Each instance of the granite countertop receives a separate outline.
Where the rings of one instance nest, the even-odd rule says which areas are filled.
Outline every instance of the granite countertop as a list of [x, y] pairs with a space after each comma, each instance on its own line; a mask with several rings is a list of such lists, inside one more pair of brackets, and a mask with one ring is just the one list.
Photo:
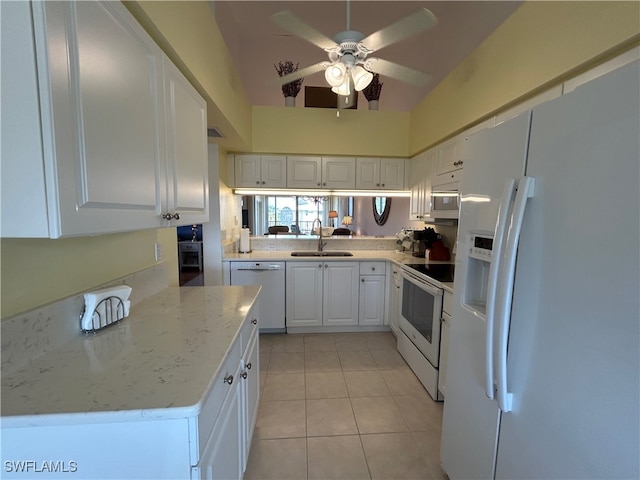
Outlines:
[[168, 288], [132, 307], [130, 315], [120, 323], [94, 335], [79, 334], [74, 339], [10, 375], [2, 376], [2, 425], [7, 427], [18, 426], [136, 420], [154, 418], [184, 418], [199, 414], [202, 399], [209, 390], [213, 379], [233, 343], [248, 312], [256, 300], [260, 286], [230, 286], [224, 287], [179, 287]]
[[[259, 250], [255, 250], [249, 253], [225, 253], [224, 257], [224, 261], [305, 261], [390, 261], [396, 264], [401, 265], [420, 263], [431, 264], [450, 264], [454, 263], [453, 259], [449, 261], [431, 261], [427, 259], [413, 256], [410, 252], [405, 253], [393, 250], [349, 250], [354, 256], [338, 257], [307, 257], [291, 256], [291, 250], [279, 250], [273, 251]], [[447, 291], [453, 294], [453, 283], [447, 282], [440, 282], [430, 279], [433, 282]], [[324, 250], [331, 251], [330, 247]]]

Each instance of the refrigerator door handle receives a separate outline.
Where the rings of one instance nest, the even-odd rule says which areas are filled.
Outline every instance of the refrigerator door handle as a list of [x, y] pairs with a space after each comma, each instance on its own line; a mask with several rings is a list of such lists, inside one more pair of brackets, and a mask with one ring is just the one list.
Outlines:
[[487, 289], [486, 308], [486, 354], [485, 358], [486, 376], [486, 396], [492, 400], [495, 396], [494, 392], [495, 388], [494, 383], [494, 366], [493, 362], [494, 356], [494, 332], [496, 299], [503, 246], [506, 242], [505, 234], [508, 217], [510, 209], [516, 190], [516, 179], [509, 178], [505, 181], [494, 234], [494, 239], [492, 253], [492, 260], [489, 272]]
[[509, 331], [511, 316], [511, 306], [515, 277], [515, 267], [518, 243], [527, 202], [534, 194], [535, 178], [525, 176], [519, 181], [518, 189], [509, 222], [506, 245], [501, 262], [500, 281], [500, 293], [497, 297], [496, 305], [497, 335], [495, 347], [496, 361], [497, 399], [499, 408], [504, 412], [512, 411], [512, 404], [513, 394], [508, 392], [507, 377], [507, 351]]

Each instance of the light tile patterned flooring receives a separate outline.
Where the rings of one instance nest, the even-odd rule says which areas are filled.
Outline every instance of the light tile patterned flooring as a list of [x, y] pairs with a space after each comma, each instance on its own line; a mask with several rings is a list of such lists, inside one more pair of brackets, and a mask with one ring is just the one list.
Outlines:
[[439, 464], [439, 451], [443, 403], [433, 401], [397, 351], [395, 337], [390, 332], [300, 335], [260, 334], [261, 401], [245, 480], [260, 479], [294, 480], [317, 479], [447, 479]]

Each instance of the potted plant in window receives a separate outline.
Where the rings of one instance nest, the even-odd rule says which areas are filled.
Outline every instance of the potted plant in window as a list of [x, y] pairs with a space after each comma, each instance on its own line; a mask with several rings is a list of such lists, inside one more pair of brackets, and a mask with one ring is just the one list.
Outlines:
[[371, 83], [366, 87], [362, 91], [369, 104], [369, 110], [378, 110], [378, 105], [382, 87], [384, 83], [380, 83], [379, 78], [379, 74], [375, 73], [373, 76]]
[[[282, 85], [282, 92], [285, 98], [285, 106], [289, 106], [291, 107], [295, 106], [295, 98], [300, 91], [304, 78], [300, 78], [289, 83]], [[280, 62], [274, 66], [280, 77], [290, 74], [298, 70], [298, 65], [288, 60]]]

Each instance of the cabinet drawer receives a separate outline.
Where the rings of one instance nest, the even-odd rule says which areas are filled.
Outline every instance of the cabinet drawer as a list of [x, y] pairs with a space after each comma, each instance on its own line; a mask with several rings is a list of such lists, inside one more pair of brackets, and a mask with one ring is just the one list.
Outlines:
[[451, 315], [452, 311], [453, 301], [452, 295], [450, 292], [444, 291], [443, 300], [443, 311], [450, 315]]
[[199, 249], [199, 244], [195, 243], [186, 243], [182, 244], [181, 242], [180, 247], [180, 249], [183, 251], [198, 251]]
[[457, 182], [461, 181], [463, 169], [455, 171], [437, 175], [433, 178], [433, 182], [432, 189], [440, 185]]
[[[241, 360], [241, 342], [236, 340], [231, 348], [218, 373], [214, 379], [211, 389], [203, 403], [202, 409], [198, 417], [198, 440], [199, 458], [202, 453], [208, 438], [225, 399], [231, 389], [241, 378], [236, 378]], [[231, 384], [225, 382], [225, 378], [229, 377], [231, 374], [233, 379]]]
[[386, 271], [386, 262], [373, 261], [371, 262], [360, 262], [360, 274], [375, 275], [384, 275]]

